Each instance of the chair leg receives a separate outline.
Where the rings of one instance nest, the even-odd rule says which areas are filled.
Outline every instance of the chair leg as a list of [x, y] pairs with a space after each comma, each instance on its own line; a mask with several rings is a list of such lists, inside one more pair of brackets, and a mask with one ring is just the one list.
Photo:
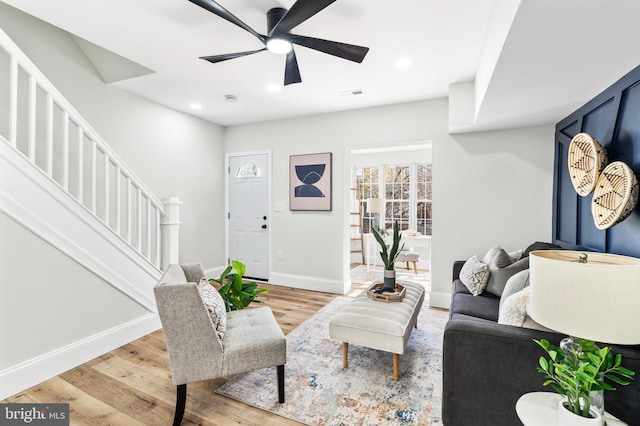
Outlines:
[[185, 409], [186, 403], [187, 388], [187, 384], [182, 384], [177, 386], [177, 391], [176, 406], [174, 418], [173, 426], [180, 426], [182, 421]]
[[277, 371], [278, 393], [278, 402], [280, 403], [284, 403], [285, 401], [285, 376], [284, 378], [285, 366], [283, 365], [278, 365], [277, 367]]

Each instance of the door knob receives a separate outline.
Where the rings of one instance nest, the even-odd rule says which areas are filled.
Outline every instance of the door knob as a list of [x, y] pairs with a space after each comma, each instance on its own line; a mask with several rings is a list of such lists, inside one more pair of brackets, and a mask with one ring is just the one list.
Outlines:
[[263, 216], [263, 220], [267, 220], [267, 216]]
[[262, 226], [262, 229], [266, 229], [267, 227], [266, 223], [265, 225], [264, 223]]

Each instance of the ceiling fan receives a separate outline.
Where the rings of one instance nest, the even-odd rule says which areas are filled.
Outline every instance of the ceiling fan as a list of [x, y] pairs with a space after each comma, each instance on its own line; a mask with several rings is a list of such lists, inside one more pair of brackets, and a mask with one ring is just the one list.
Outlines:
[[291, 44], [296, 44], [355, 62], [361, 63], [370, 48], [343, 43], [299, 35], [289, 33], [293, 28], [310, 18], [337, 0], [297, 0], [289, 10], [282, 8], [272, 8], [267, 13], [267, 35], [263, 35], [257, 32], [213, 0], [188, 0], [191, 2], [213, 13], [247, 31], [257, 38], [265, 45], [263, 49], [202, 57], [200, 58], [214, 63], [249, 55], [267, 50], [275, 53], [286, 54], [284, 85], [302, 82], [295, 53]]

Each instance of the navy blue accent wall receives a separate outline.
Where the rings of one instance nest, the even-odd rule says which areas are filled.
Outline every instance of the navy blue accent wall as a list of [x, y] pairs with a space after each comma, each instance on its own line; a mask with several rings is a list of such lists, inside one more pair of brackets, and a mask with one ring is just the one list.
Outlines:
[[605, 231], [598, 230], [594, 224], [591, 212], [592, 193], [584, 197], [578, 195], [572, 185], [568, 170], [568, 150], [571, 140], [577, 133], [584, 132], [588, 133], [607, 149], [609, 162], [616, 161], [624, 161], [634, 172], [636, 177], [640, 177], [640, 65], [600, 94], [556, 125], [555, 138], [554, 190], [553, 199], [553, 242], [569, 249], [598, 251], [640, 257], [640, 204], [626, 220]]

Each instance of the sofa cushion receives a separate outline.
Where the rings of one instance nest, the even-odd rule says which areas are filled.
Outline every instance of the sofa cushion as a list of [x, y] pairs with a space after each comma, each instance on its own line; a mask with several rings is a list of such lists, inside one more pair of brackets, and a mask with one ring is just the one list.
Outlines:
[[480, 262], [475, 255], [466, 261], [460, 272], [460, 280], [468, 289], [472, 295], [478, 295], [483, 292], [487, 283], [489, 267], [486, 263]]
[[[504, 251], [499, 245], [495, 245], [490, 248], [484, 256], [482, 260], [483, 263], [490, 264], [499, 253]], [[523, 253], [523, 249], [519, 249], [512, 252], [507, 253], [511, 261], [508, 263], [512, 263], [520, 259]]]
[[218, 291], [203, 277], [198, 283], [197, 288], [202, 301], [208, 312], [212, 321], [214, 327], [220, 340], [223, 340], [227, 329], [227, 318], [225, 305], [224, 301]]
[[499, 299], [495, 296], [483, 294], [479, 296], [474, 296], [467, 293], [457, 293], [453, 295], [451, 306], [450, 316], [454, 314], [460, 314], [492, 321], [497, 322], [499, 314]]
[[523, 258], [529, 256], [530, 252], [537, 250], [555, 250], [562, 249], [562, 247], [556, 244], [543, 242], [535, 242], [525, 249], [522, 255]]
[[529, 259], [528, 257], [512, 262], [512, 258], [505, 251], [501, 249], [489, 266], [490, 272], [485, 289], [485, 292], [492, 294], [499, 297], [501, 296], [507, 282], [510, 277], [521, 271], [529, 268]]
[[525, 269], [513, 275], [508, 279], [502, 294], [501, 296], [500, 305], [501, 309], [505, 300], [511, 295], [520, 291], [529, 285], [529, 269]]

